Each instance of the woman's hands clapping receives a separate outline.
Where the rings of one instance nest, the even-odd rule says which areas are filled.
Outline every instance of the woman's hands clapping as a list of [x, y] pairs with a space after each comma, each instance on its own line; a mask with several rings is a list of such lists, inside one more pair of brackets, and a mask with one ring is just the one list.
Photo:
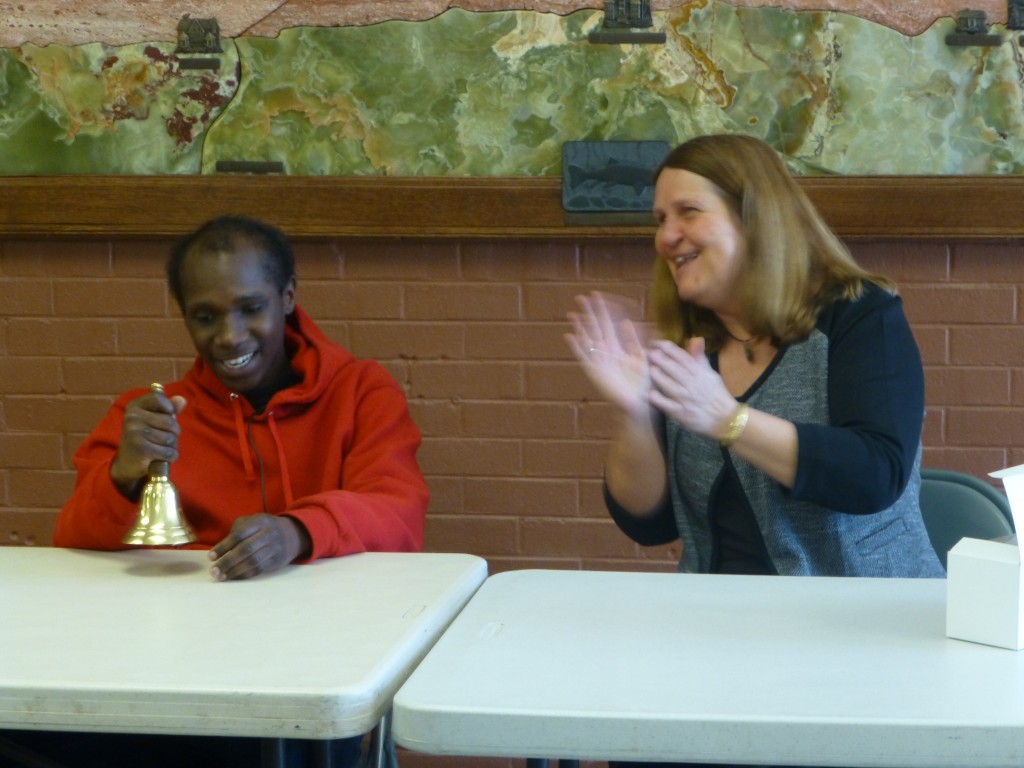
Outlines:
[[637, 324], [628, 317], [624, 303], [599, 293], [577, 297], [578, 311], [569, 313], [574, 332], [566, 335], [566, 340], [588, 377], [603, 396], [617, 406], [630, 418], [638, 421], [649, 418], [651, 408], [655, 408], [692, 431], [714, 437], [719, 437], [736, 408], [736, 402], [719, 375], [710, 365], [704, 353], [704, 339], [693, 339], [684, 348], [663, 339], [647, 345]]
[[647, 418], [650, 407], [648, 396], [650, 389], [650, 379], [645, 342], [637, 325], [629, 317], [622, 302], [599, 293], [593, 293], [589, 296], [577, 296], [578, 310], [568, 314], [574, 332], [565, 335], [565, 339], [588, 377], [602, 395], [633, 419]]
[[704, 339], [695, 337], [682, 347], [667, 341], [656, 341], [647, 355], [652, 383], [650, 401], [653, 406], [691, 431], [716, 439], [722, 435], [737, 406], [736, 401], [727, 389], [721, 377], [711, 366], [705, 354]]

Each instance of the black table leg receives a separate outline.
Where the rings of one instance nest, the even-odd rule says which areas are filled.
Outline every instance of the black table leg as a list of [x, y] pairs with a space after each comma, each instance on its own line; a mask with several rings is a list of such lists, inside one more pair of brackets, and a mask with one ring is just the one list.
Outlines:
[[285, 764], [285, 752], [284, 739], [280, 738], [265, 738], [261, 740], [261, 768], [284, 768]]

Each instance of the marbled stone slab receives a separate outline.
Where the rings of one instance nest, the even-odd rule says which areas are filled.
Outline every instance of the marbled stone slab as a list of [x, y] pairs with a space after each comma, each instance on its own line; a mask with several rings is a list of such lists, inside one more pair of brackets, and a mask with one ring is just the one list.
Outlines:
[[111, 47], [99, 43], [74, 47], [26, 45], [14, 50], [0, 50], [0, 174], [115, 173], [149, 174], [194, 173], [200, 169], [204, 135], [214, 119], [231, 100], [239, 84], [238, 59], [234, 44], [225, 44], [217, 71], [183, 69], [170, 44], [145, 44]]
[[[216, 17], [225, 37], [260, 36], [273, 37], [286, 28], [310, 26], [331, 27], [358, 26], [393, 20], [419, 21], [433, 18], [453, 7], [471, 11], [509, 11], [522, 10], [565, 15], [581, 9], [603, 9], [603, 0], [456, 0], [247, 0], [243, 3], [236, 0], [165, 0], [159, 3], [126, 3], [121, 0], [0, 0], [0, 47], [15, 47], [26, 43], [72, 45], [100, 42], [113, 46], [152, 41], [174, 42], [177, 21], [183, 17], [201, 18]], [[908, 35], [920, 34], [938, 18], [953, 18], [965, 7], [985, 12], [990, 23], [1004, 23], [1008, 12], [1005, 0], [879, 0], [731, 0], [735, 6], [770, 7], [801, 11], [839, 11], [879, 23]], [[670, 11], [685, 4], [676, 0], [652, 0], [654, 11]]]
[[213, 173], [219, 161], [280, 162], [288, 174], [444, 176], [559, 175], [563, 143], [576, 140], [663, 141], [673, 144], [699, 133], [730, 131], [759, 135], [785, 154], [799, 173], [884, 174], [1021, 173], [1024, 169], [1024, 68], [1020, 36], [992, 26], [1006, 40], [994, 47], [949, 47], [945, 41], [955, 24], [945, 17], [917, 36], [857, 16], [829, 11], [796, 11], [707, 0], [694, 0], [654, 14], [656, 26], [666, 32], [665, 45], [594, 45], [587, 36], [602, 24], [603, 14], [589, 9], [568, 13], [448, 11], [424, 21], [388, 21], [364, 27], [289, 27], [275, 37], [224, 38], [218, 71], [185, 70], [171, 43], [0, 48], [0, 173]]

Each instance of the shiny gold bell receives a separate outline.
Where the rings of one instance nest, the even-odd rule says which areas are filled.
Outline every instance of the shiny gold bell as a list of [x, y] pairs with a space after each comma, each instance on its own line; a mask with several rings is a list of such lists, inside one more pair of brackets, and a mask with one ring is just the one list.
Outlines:
[[[138, 517], [134, 526], [123, 539], [124, 544], [135, 545], [162, 546], [176, 546], [195, 541], [195, 536], [183, 515], [175, 486], [169, 481], [169, 465], [167, 461], [156, 460], [149, 464], [149, 478], [143, 490]], [[164, 391], [160, 384], [153, 384], [151, 388], [155, 391]]]

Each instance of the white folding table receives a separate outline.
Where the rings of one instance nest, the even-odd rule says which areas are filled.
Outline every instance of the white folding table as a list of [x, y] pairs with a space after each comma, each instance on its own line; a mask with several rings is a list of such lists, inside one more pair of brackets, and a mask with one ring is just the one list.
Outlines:
[[141, 550], [112, 553], [46, 548], [0, 548], [0, 728], [331, 740], [370, 732], [389, 710], [393, 694], [486, 577], [485, 560], [458, 554], [361, 554], [296, 566], [249, 580], [217, 583], [211, 576], [205, 551]]
[[490, 577], [394, 697], [393, 724], [395, 742], [408, 749], [441, 755], [813, 766], [969, 766], [973, 768], [1020, 766], [1024, 761], [1024, 654], [945, 637], [945, 581], [941, 580], [743, 576], [519, 570]]

